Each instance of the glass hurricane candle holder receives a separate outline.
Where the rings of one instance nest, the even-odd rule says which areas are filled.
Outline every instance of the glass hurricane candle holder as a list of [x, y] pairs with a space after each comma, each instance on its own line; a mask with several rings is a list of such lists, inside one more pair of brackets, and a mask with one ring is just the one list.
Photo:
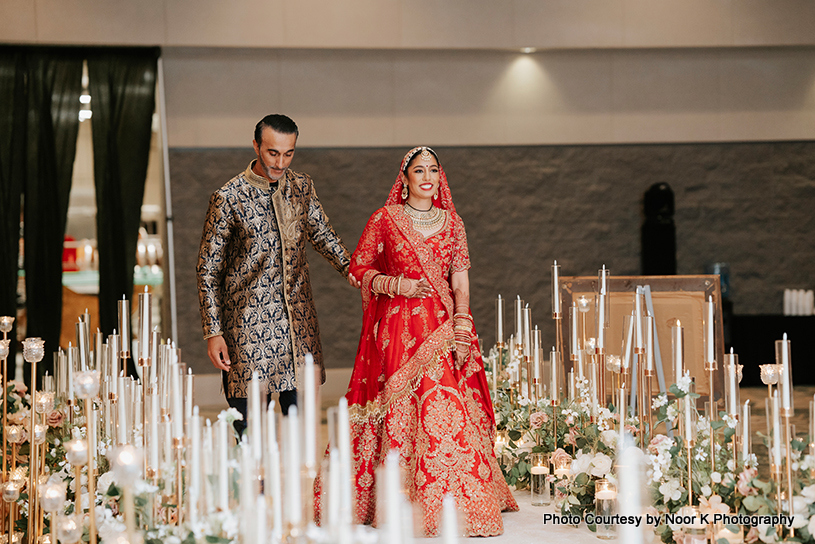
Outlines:
[[52, 411], [54, 407], [55, 401], [53, 393], [39, 392], [35, 392], [35, 411], [39, 414], [46, 414]]
[[595, 512], [596, 536], [600, 539], [608, 540], [616, 538], [616, 526], [613, 522], [612, 516], [616, 513], [617, 491], [613, 483], [606, 479], [599, 479], [595, 484]]
[[564, 455], [560, 456], [553, 456], [552, 461], [553, 466], [554, 470], [554, 474], [556, 478], [560, 479], [568, 477], [570, 470], [572, 460], [569, 455]]
[[577, 299], [577, 304], [579, 312], [584, 313], [588, 312], [593, 301], [584, 295], [582, 295]]
[[83, 525], [80, 519], [79, 515], [59, 515], [56, 520], [55, 525], [55, 533], [60, 542], [67, 544], [73, 544], [77, 542], [81, 539], [83, 531]]
[[9, 443], [14, 444], [19, 444], [24, 441], [25, 437], [24, 430], [21, 425], [10, 425], [7, 430], [7, 439]]
[[606, 366], [607, 370], [616, 373], [620, 373], [622, 361], [620, 356], [614, 355], [608, 355], [606, 358]]
[[52, 513], [57, 511], [64, 506], [66, 499], [66, 488], [64, 484], [54, 482], [50, 483], [46, 483], [40, 487], [40, 499], [43, 510], [49, 513]]
[[530, 464], [532, 506], [545, 506], [551, 504], [551, 486], [547, 479], [550, 473], [549, 460], [549, 456], [544, 453], [531, 453], [528, 459]]
[[760, 371], [761, 380], [763, 384], [768, 385], [773, 385], [777, 384], [779, 377], [779, 372], [778, 365], [774, 364], [766, 364], [762, 365], [759, 365]]
[[8, 339], [4, 339], [6, 340], [0, 340], [0, 359], [4, 359], [8, 357], [10, 344], [10, 340]]
[[28, 338], [23, 342], [23, 353], [25, 361], [31, 363], [40, 362], [44, 356], [44, 340], [36, 337]]
[[35, 424], [33, 433], [32, 440], [35, 445], [40, 445], [46, 442], [47, 434], [47, 425], [43, 424]]
[[143, 464], [142, 450], [131, 445], [124, 445], [115, 448], [108, 456], [116, 481], [124, 485], [128, 485], [133, 483], [140, 477]]
[[86, 441], [82, 440], [78, 438], [74, 438], [65, 444], [67, 461], [74, 467], [86, 465], [88, 461], [88, 450]]
[[0, 316], [0, 332], [7, 333], [11, 331], [14, 320], [14, 317], [6, 316]]
[[700, 510], [698, 506], [685, 506], [680, 509], [680, 514], [689, 521], [683, 525], [685, 536], [684, 544], [707, 544], [707, 524], [703, 523], [700, 514]]
[[89, 399], [94, 398], [98, 395], [100, 387], [100, 375], [99, 371], [88, 370], [74, 373], [74, 391], [76, 396], [81, 399]]
[[16, 481], [9, 481], [2, 484], [2, 497], [5, 502], [10, 503], [17, 501], [19, 498], [21, 489], [21, 485]]

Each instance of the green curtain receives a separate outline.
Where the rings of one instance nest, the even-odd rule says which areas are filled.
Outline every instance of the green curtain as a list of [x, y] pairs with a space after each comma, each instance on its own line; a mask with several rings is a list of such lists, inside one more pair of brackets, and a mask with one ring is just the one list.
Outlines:
[[59, 348], [62, 308], [62, 264], [63, 246], [78, 133], [83, 53], [76, 49], [45, 49], [31, 50], [27, 55], [27, 85], [28, 107], [27, 144], [24, 209], [24, 260], [26, 277], [27, 336], [44, 338], [46, 356], [39, 367], [41, 376], [52, 364], [51, 353]]
[[150, 146], [152, 118], [155, 104], [155, 91], [159, 49], [102, 49], [88, 54], [89, 90], [92, 97], [92, 125], [97, 214], [97, 231], [100, 277], [99, 281], [100, 327], [103, 333], [110, 335], [117, 326], [117, 302], [123, 295], [131, 300], [133, 291], [133, 280], [138, 234]]
[[[20, 48], [3, 46], [0, 50], [0, 315], [16, 317], [17, 307], [18, 257], [19, 252], [21, 205], [25, 163], [26, 119], [25, 74], [25, 52]], [[15, 318], [15, 325], [8, 337], [12, 339], [9, 357], [9, 376], [14, 377], [14, 356], [17, 347], [16, 338], [16, 327], [17, 323]]]

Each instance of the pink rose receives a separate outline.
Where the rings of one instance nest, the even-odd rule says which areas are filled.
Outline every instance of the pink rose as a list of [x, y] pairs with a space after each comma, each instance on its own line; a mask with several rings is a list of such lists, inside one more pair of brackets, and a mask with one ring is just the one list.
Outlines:
[[566, 443], [572, 445], [576, 445], [576, 439], [578, 435], [577, 430], [576, 432], [574, 428], [570, 428], [565, 438]]
[[46, 419], [48, 425], [52, 427], [59, 427], [63, 424], [65, 417], [64, 411], [59, 410], [53, 410], [47, 414]]
[[744, 496], [755, 495], [757, 494], [757, 489], [751, 485], [752, 480], [757, 476], [758, 472], [757, 468], [753, 468], [747, 469], [739, 474], [736, 486], [736, 490]]
[[637, 436], [639, 431], [639, 428], [629, 424], [625, 425], [625, 430], [633, 436]]
[[535, 412], [530, 415], [530, 425], [531, 429], [538, 429], [542, 427], [548, 420], [548, 416], [543, 412]]
[[750, 544], [759, 540], [759, 533], [757, 527], [751, 527], [747, 534], [745, 536], [745, 543]]
[[27, 391], [27, 387], [24, 382], [16, 380], [14, 380], [9, 383], [14, 386], [14, 390], [18, 395], [23, 396]]
[[650, 442], [648, 446], [649, 452], [656, 455], [661, 447], [665, 447], [667, 442], [672, 442], [672, 440], [665, 435], [659, 434], [653, 437]]
[[551, 461], [554, 466], [564, 466], [568, 465], [571, 461], [572, 457], [562, 448], [557, 448], [555, 452], [551, 455]]

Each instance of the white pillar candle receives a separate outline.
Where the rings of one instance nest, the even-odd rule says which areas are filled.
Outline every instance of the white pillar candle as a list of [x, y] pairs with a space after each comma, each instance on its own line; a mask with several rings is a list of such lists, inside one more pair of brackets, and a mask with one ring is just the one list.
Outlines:
[[310, 472], [316, 471], [316, 439], [317, 429], [316, 425], [317, 421], [316, 390], [317, 384], [315, 373], [317, 369], [312, 355], [308, 352], [305, 357], [304, 392], [304, 409], [303, 413], [304, 421], [304, 464]]
[[159, 354], [159, 350], [161, 342], [160, 337], [160, 333], [156, 326], [151, 333], [151, 363], [148, 381], [148, 383], [153, 383], [157, 378], [157, 373]]
[[223, 512], [229, 511], [229, 471], [228, 452], [229, 438], [228, 434], [229, 430], [228, 428], [230, 424], [221, 419], [218, 423], [218, 485], [218, 509]]
[[300, 480], [301, 474], [301, 466], [300, 433], [298, 411], [296, 406], [291, 406], [288, 411], [288, 424], [287, 428], [288, 432], [287, 440], [289, 453], [286, 465], [287, 473], [287, 478], [286, 501], [289, 507], [288, 516], [289, 523], [296, 527], [300, 525], [302, 521], [302, 509], [301, 484]]
[[118, 385], [118, 377], [120, 376], [119, 367], [120, 337], [114, 329], [113, 334], [108, 337], [108, 348], [107, 352], [108, 362], [108, 373], [111, 377], [111, 393], [117, 398], [119, 394]]
[[256, 522], [255, 527], [255, 533], [253, 536], [253, 542], [260, 544], [264, 544], [269, 542], [268, 535], [266, 504], [266, 499], [264, 495], [260, 495], [255, 498], [254, 513]]
[[704, 304], [706, 305], [705, 336], [706, 340], [705, 344], [706, 356], [706, 362], [715, 362], [714, 323], [714, 305], [712, 300], [712, 296], [709, 296], [708, 301]]
[[568, 376], [569, 398], [572, 403], [576, 400], [575, 393], [576, 395], [575, 380], [575, 375], [573, 371], [569, 371]]
[[503, 343], [504, 337], [503, 325], [504, 323], [504, 301], [499, 293], [496, 303], [496, 343]]
[[334, 532], [339, 525], [340, 515], [340, 481], [339, 458], [339, 453], [337, 447], [332, 447], [329, 452], [328, 491], [324, 506], [327, 510], [328, 530]]
[[609, 281], [610, 271], [603, 265], [598, 272], [598, 303], [596, 320], [597, 328], [597, 349], [605, 349], [605, 330], [608, 325], [607, 321], [608, 305]]

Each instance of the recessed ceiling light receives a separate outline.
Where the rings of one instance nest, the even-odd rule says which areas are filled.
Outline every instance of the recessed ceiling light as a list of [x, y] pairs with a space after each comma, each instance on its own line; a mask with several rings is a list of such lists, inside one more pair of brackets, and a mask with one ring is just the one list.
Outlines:
[[536, 48], [532, 47], [524, 47], [520, 49], [521, 53], [528, 54], [534, 53], [536, 50]]

